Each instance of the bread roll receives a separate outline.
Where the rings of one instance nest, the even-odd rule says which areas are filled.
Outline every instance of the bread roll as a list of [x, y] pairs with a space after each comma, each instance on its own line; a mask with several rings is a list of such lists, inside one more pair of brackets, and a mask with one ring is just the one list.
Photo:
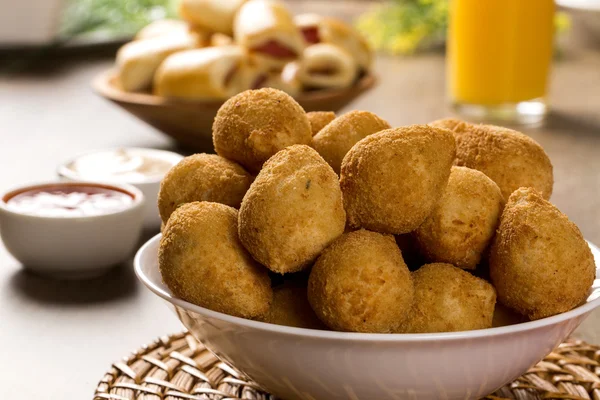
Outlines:
[[295, 17], [294, 21], [300, 30], [307, 44], [326, 43], [336, 45], [345, 50], [354, 58], [360, 69], [365, 70], [369, 70], [371, 65], [373, 56], [372, 51], [363, 36], [350, 25], [341, 20], [329, 17], [325, 17], [314, 14], [302, 14]]
[[304, 51], [302, 61], [300, 62], [299, 79], [303, 86], [309, 88], [341, 88], [351, 86], [357, 76], [358, 70], [357, 65], [353, 58], [344, 50], [335, 45], [323, 43], [308, 46]]
[[233, 84], [235, 75], [239, 73], [239, 68], [244, 60], [244, 52], [239, 46], [221, 46], [190, 50], [171, 55], [161, 64], [156, 74], [154, 82], [154, 93], [159, 96], [195, 99], [214, 99], [227, 98], [237, 93], [239, 89]]
[[233, 23], [236, 13], [246, 0], [180, 0], [179, 5], [179, 13], [180, 17], [195, 26], [211, 31], [231, 35], [233, 31]]
[[296, 26], [290, 13], [283, 3], [275, 0], [250, 0], [241, 7], [234, 21], [234, 37], [237, 43], [247, 49], [255, 57], [257, 61], [267, 69], [280, 70], [289, 62], [295, 60], [301, 55], [304, 44], [301, 34]]
[[187, 32], [190, 27], [185, 21], [172, 19], [160, 19], [152, 22], [143, 28], [136, 34], [135, 38], [136, 40], [147, 39], [163, 36], [168, 34], [175, 33]]
[[198, 46], [198, 39], [197, 35], [186, 32], [178, 32], [163, 36], [147, 39], [133, 41], [126, 44], [119, 49], [116, 58], [116, 66], [118, 73], [118, 83], [123, 90], [128, 91], [137, 91], [149, 89], [152, 83], [154, 75], [160, 64], [170, 55], [176, 52], [191, 49]]

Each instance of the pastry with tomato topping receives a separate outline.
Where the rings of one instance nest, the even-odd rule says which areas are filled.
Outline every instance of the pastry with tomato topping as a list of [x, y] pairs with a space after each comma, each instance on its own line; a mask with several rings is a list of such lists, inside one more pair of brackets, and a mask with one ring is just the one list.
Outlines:
[[240, 9], [234, 21], [234, 36], [236, 43], [246, 48], [252, 56], [256, 57], [257, 61], [267, 69], [280, 70], [288, 63], [295, 60], [301, 56], [304, 47], [304, 43], [301, 33], [297, 28], [289, 11], [283, 3], [273, 0], [251, 0], [244, 4]]
[[362, 72], [368, 71], [372, 65], [373, 53], [364, 37], [350, 25], [343, 21], [335, 18], [321, 16], [316, 14], [302, 14], [295, 17], [294, 21], [301, 32], [306, 44], [311, 45], [321, 43], [325, 43], [335, 45], [343, 49], [350, 54], [360, 68]]

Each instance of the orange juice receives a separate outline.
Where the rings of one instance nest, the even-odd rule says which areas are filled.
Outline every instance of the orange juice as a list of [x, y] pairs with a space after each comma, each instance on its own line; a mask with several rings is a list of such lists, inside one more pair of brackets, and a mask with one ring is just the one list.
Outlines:
[[492, 106], [506, 104], [512, 104], [544, 98], [546, 94], [547, 82], [553, 47], [553, 17], [555, 9], [554, 0], [451, 0], [448, 45], [448, 72], [450, 97], [454, 103]]

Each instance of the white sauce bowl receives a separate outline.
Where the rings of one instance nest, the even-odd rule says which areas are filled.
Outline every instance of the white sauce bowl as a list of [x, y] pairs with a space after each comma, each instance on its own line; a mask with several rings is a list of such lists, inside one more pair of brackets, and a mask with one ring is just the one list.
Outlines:
[[144, 195], [146, 202], [144, 209], [144, 229], [159, 231], [161, 223], [157, 203], [160, 183], [167, 171], [159, 175], [148, 176], [144, 178], [130, 179], [126, 177], [110, 176], [99, 171], [96, 175], [92, 174], [80, 173], [70, 167], [79, 159], [93, 155], [105, 153], [107, 154], [122, 151], [126, 151], [133, 155], [145, 155], [151, 158], [167, 162], [172, 167], [184, 158], [182, 155], [170, 151], [144, 148], [139, 148], [125, 147], [127, 148], [112, 149], [96, 151], [83, 154], [65, 162], [58, 166], [57, 171], [58, 176], [62, 179], [70, 181], [81, 181], [79, 180], [107, 182], [118, 184], [126, 183], [134, 186], [140, 190]]

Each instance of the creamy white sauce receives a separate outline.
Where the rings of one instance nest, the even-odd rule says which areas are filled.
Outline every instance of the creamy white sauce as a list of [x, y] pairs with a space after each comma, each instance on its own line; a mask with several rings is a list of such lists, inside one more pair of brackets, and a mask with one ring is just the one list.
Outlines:
[[115, 150], [105, 151], [84, 155], [64, 166], [79, 177], [86, 180], [93, 180], [127, 182], [137, 183], [152, 180], [160, 180], [172, 166], [182, 158], [174, 153], [142, 149], [119, 149]]

